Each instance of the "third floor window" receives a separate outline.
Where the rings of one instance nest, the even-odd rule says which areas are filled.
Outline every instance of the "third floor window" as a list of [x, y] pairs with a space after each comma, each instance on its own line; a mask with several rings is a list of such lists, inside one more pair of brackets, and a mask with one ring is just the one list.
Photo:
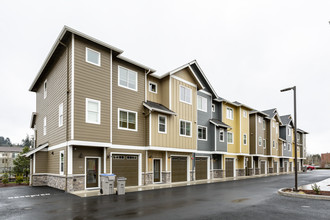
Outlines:
[[123, 67], [119, 66], [118, 69], [118, 84], [121, 88], [122, 87], [132, 90], [137, 91], [137, 72], [133, 71]]
[[191, 100], [192, 100], [191, 98], [192, 94], [192, 90], [190, 88], [180, 85], [180, 101], [188, 104], [192, 104]]
[[99, 66], [101, 65], [100, 60], [101, 54], [98, 52], [89, 48], [86, 48], [86, 62]]
[[227, 106], [226, 113], [227, 119], [229, 119], [233, 120], [233, 109], [228, 107]]
[[197, 98], [197, 109], [201, 111], [207, 112], [207, 99], [205, 97], [199, 96]]

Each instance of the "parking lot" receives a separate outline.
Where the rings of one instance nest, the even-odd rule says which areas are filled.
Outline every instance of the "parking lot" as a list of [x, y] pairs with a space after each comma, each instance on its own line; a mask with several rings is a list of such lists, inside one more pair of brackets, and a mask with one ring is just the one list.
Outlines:
[[[112, 195], [83, 198], [48, 187], [9, 187], [0, 189], [0, 219], [7, 219], [107, 219], [111, 218], [120, 219], [132, 218], [137, 219], [215, 219], [223, 218], [228, 219], [329, 219], [330, 201], [313, 200], [284, 197], [277, 194], [277, 189], [285, 187], [294, 187], [294, 174], [283, 175], [241, 180], [172, 188], [128, 193], [123, 196]], [[299, 186], [325, 179], [330, 177], [330, 170], [317, 170], [299, 174]]]

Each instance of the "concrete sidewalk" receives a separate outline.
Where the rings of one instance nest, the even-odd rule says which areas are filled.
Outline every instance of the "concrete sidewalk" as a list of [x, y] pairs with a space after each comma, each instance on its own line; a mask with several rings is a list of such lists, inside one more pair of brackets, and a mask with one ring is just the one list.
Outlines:
[[[280, 175], [291, 174], [293, 173], [276, 173], [274, 174], [267, 174], [251, 176], [230, 177], [226, 178], [218, 178], [206, 180], [199, 180], [183, 182], [171, 183], [166, 184], [162, 183], [145, 185], [141, 186], [133, 186], [125, 187], [125, 188], [126, 193], [133, 192], [160, 189], [178, 187], [188, 186], [193, 185], [204, 184], [222, 182], [239, 180], [255, 178]], [[100, 189], [95, 189], [93, 190], [87, 190], [71, 192], [71, 194], [81, 197], [86, 197], [99, 196], [104, 195], [100, 193]], [[117, 191], [116, 187], [114, 191]]]
[[[330, 178], [324, 180], [323, 181], [317, 182], [316, 181], [317, 186], [319, 186], [321, 191], [330, 191]], [[310, 184], [298, 187], [298, 189], [305, 190], [312, 190], [312, 185], [316, 184], [315, 183], [311, 183], [313, 184]]]

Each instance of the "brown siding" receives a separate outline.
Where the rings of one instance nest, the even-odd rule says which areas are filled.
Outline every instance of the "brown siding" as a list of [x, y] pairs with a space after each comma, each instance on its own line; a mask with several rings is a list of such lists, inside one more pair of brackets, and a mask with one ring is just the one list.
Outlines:
[[[264, 154], [264, 151], [263, 140], [266, 139], [265, 133], [263, 127], [263, 123], [262, 121], [265, 119], [260, 115], [257, 116], [257, 136], [258, 134], [257, 139], [257, 154]], [[262, 146], [259, 146], [258, 141], [259, 141], [259, 137], [263, 138], [262, 139]], [[258, 117], [261, 117], [261, 121], [262, 120], [260, 124], [259, 122], [259, 118]], [[267, 144], [267, 141], [266, 142]]]
[[47, 173], [47, 165], [48, 155], [46, 151], [40, 151], [35, 154], [36, 158], [35, 169], [35, 173]]
[[[146, 151], [142, 150], [144, 151], [134, 150], [118, 149], [109, 149], [108, 147], [106, 155], [110, 155], [111, 151], [113, 153], [134, 153], [139, 154], [140, 152], [142, 156], [141, 161], [142, 159], [142, 172], [145, 172], [146, 164]], [[106, 168], [108, 173], [110, 172], [110, 158], [107, 157], [107, 158], [106, 162], [107, 166]]]
[[[157, 103], [161, 103], [162, 101], [162, 84], [160, 80], [156, 78], [149, 75], [148, 77], [147, 84], [147, 100], [152, 101]], [[157, 84], [157, 93], [150, 92], [149, 89], [149, 82], [152, 82]]]
[[169, 89], [170, 77], [168, 76], [162, 79], [161, 93], [162, 91], [162, 101], [161, 103], [168, 108], [169, 108]]
[[[86, 157], [90, 156], [93, 157], [102, 157], [99, 159], [99, 163], [101, 163], [101, 168], [100, 173], [103, 173], [103, 160], [104, 148], [94, 147], [93, 147], [73, 146], [73, 174], [85, 174], [85, 161]], [[82, 155], [82, 157], [79, 156]]]
[[[93, 43], [79, 37], [75, 37], [75, 46], [74, 87], [74, 139], [77, 140], [102, 142], [110, 142], [110, 50]], [[97, 100], [101, 102], [101, 111], [100, 124], [96, 124], [86, 123], [85, 119], [86, 115], [86, 98]], [[86, 47], [92, 49], [101, 53], [101, 65], [98, 66], [85, 62], [86, 51]]]
[[[113, 144], [125, 145], [142, 146], [146, 146], [145, 133], [145, 121], [144, 108], [142, 104], [145, 99], [145, 70], [123, 61], [115, 58], [113, 61], [113, 103], [112, 107], [113, 139]], [[137, 131], [130, 131], [118, 129], [118, 108], [137, 112], [138, 124]], [[118, 86], [118, 65], [134, 71], [138, 72], [137, 77], [137, 91], [135, 91]]]
[[64, 150], [64, 174], [66, 174], [66, 163], [67, 159], [66, 154], [66, 149], [64, 146], [63, 148], [59, 148], [54, 150], [48, 151], [48, 173], [57, 174], [59, 174], [60, 155], [60, 151]]
[[255, 122], [256, 114], [252, 114], [254, 115], [250, 115], [250, 124], [249, 122], [250, 130], [250, 153], [252, 154], [256, 154], [256, 135], [257, 137], [255, 126]]
[[[66, 122], [67, 116], [66, 111], [67, 105], [66, 100], [67, 102], [66, 90], [67, 92], [67, 60], [66, 53], [65, 49], [58, 49], [54, 56], [56, 61], [49, 65], [44, 75], [41, 79], [36, 92], [36, 110], [37, 114], [36, 123], [37, 134], [36, 141], [36, 145], [38, 146], [47, 142], [48, 142], [50, 146], [58, 144], [66, 141]], [[59, 127], [59, 105], [63, 102], [63, 126]], [[47, 119], [47, 134], [43, 136], [43, 122], [45, 116]], [[47, 96], [44, 100], [44, 92], [43, 85], [45, 80], [47, 80]]]

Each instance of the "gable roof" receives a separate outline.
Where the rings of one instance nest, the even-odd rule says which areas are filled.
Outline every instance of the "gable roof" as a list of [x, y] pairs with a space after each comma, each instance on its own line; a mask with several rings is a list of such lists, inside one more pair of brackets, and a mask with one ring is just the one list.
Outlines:
[[39, 79], [43, 73], [47, 65], [53, 56], [55, 52], [59, 45], [61, 45], [61, 42], [67, 33], [71, 33], [75, 35], [79, 36], [95, 43], [110, 49], [116, 52], [118, 58], [126, 61], [131, 63], [144, 69], [149, 70], [152, 72], [155, 72], [155, 70], [151, 68], [138, 63], [121, 56], [118, 57], [118, 55], [122, 54], [124, 51], [111, 45], [92, 37], [74, 29], [70, 27], [66, 26], [65, 25], [62, 29], [62, 30], [53, 45], [51, 49], [41, 67], [35, 78], [32, 83], [29, 89], [29, 91], [34, 91], [36, 85]]
[[228, 125], [224, 123], [218, 119], [211, 119], [209, 120], [210, 122], [211, 123], [219, 127], [229, 128], [233, 128]]
[[289, 113], [289, 115], [280, 116], [281, 120], [282, 120], [282, 124], [285, 125], [289, 125], [289, 124], [293, 127], [294, 127], [293, 120], [292, 121], [292, 117]]
[[298, 128], [297, 131], [298, 132], [305, 134], [309, 134], [309, 133], [303, 130]]
[[173, 70], [162, 75], [152, 74], [150, 75], [158, 79], [163, 79], [164, 77], [172, 75], [186, 68], [190, 69], [189, 70], [192, 74], [193, 78], [197, 81], [198, 85], [198, 87], [204, 89], [204, 85], [201, 82], [192, 68], [190, 63], [186, 63], [188, 64], [185, 64]]
[[282, 121], [280, 117], [276, 108], [271, 109], [262, 111], [264, 113], [268, 115], [270, 119], [273, 119], [274, 117], [278, 117], [277, 118], [280, 123], [280, 125], [282, 125]]
[[268, 118], [269, 115], [261, 111], [255, 110], [252, 111], [251, 110], [249, 114], [260, 114]]

